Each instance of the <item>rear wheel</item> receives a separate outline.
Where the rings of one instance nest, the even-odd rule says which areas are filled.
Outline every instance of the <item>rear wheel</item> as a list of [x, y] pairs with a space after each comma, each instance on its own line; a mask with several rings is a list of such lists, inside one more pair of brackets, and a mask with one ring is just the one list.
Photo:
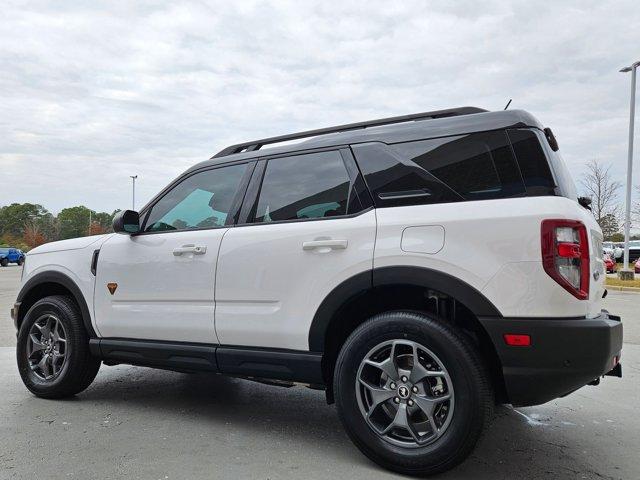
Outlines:
[[17, 262], [18, 266], [22, 266], [24, 262], [24, 259], [21, 257], [20, 257]]
[[384, 467], [404, 474], [419, 475], [435, 474], [451, 468], [466, 458], [475, 445], [490, 417], [493, 404], [492, 392], [482, 360], [471, 342], [447, 324], [423, 314], [404, 312], [390, 312], [373, 317], [355, 330], [345, 343], [338, 357], [334, 379], [334, 389], [339, 415], [349, 435], [358, 448], [371, 459]]
[[90, 355], [88, 339], [79, 309], [71, 297], [65, 296], [49, 296], [38, 301], [28, 311], [20, 327], [16, 349], [19, 372], [26, 387], [35, 395], [45, 398], [61, 398], [76, 394], [87, 388], [96, 376], [100, 366], [100, 361]]
[[9, 263], [7, 258], [2, 258], [0, 261], [0, 266], [5, 267], [9, 264], [7, 263]]

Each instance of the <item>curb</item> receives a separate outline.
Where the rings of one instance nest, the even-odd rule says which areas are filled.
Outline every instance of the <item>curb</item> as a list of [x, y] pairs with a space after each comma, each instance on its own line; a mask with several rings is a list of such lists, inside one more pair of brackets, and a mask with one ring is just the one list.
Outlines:
[[640, 287], [615, 286], [611, 285], [606, 285], [605, 283], [605, 287], [607, 290], [622, 291], [633, 293], [640, 293]]

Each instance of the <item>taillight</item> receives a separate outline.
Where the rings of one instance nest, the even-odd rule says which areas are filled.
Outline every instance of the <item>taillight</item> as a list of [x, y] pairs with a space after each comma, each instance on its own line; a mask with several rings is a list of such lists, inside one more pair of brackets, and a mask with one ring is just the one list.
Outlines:
[[544, 270], [560, 285], [577, 298], [583, 300], [588, 298], [589, 290], [590, 258], [587, 231], [585, 225], [578, 221], [559, 219], [547, 220], [542, 221], [541, 234], [542, 258]]

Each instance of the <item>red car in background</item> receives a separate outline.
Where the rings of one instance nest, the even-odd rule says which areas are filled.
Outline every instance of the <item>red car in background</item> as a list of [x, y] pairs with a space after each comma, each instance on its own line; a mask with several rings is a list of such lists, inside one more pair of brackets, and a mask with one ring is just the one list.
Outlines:
[[639, 259], [638, 258], [634, 264], [634, 267], [635, 273], [640, 273], [640, 258]]
[[[608, 273], [615, 273], [617, 269], [617, 265], [610, 255], [606, 254], [603, 257], [604, 262], [606, 271]], [[636, 273], [640, 273], [640, 258], [635, 264], [635, 269]]]

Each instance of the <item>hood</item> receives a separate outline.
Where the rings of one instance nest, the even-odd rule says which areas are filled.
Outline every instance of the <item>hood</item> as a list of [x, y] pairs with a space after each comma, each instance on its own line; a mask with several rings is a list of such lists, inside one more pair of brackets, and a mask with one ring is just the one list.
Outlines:
[[70, 239], [46, 243], [29, 251], [26, 255], [30, 256], [45, 253], [56, 252], [61, 251], [82, 249], [94, 244], [100, 245], [113, 234], [106, 234], [102, 235], [97, 235]]

